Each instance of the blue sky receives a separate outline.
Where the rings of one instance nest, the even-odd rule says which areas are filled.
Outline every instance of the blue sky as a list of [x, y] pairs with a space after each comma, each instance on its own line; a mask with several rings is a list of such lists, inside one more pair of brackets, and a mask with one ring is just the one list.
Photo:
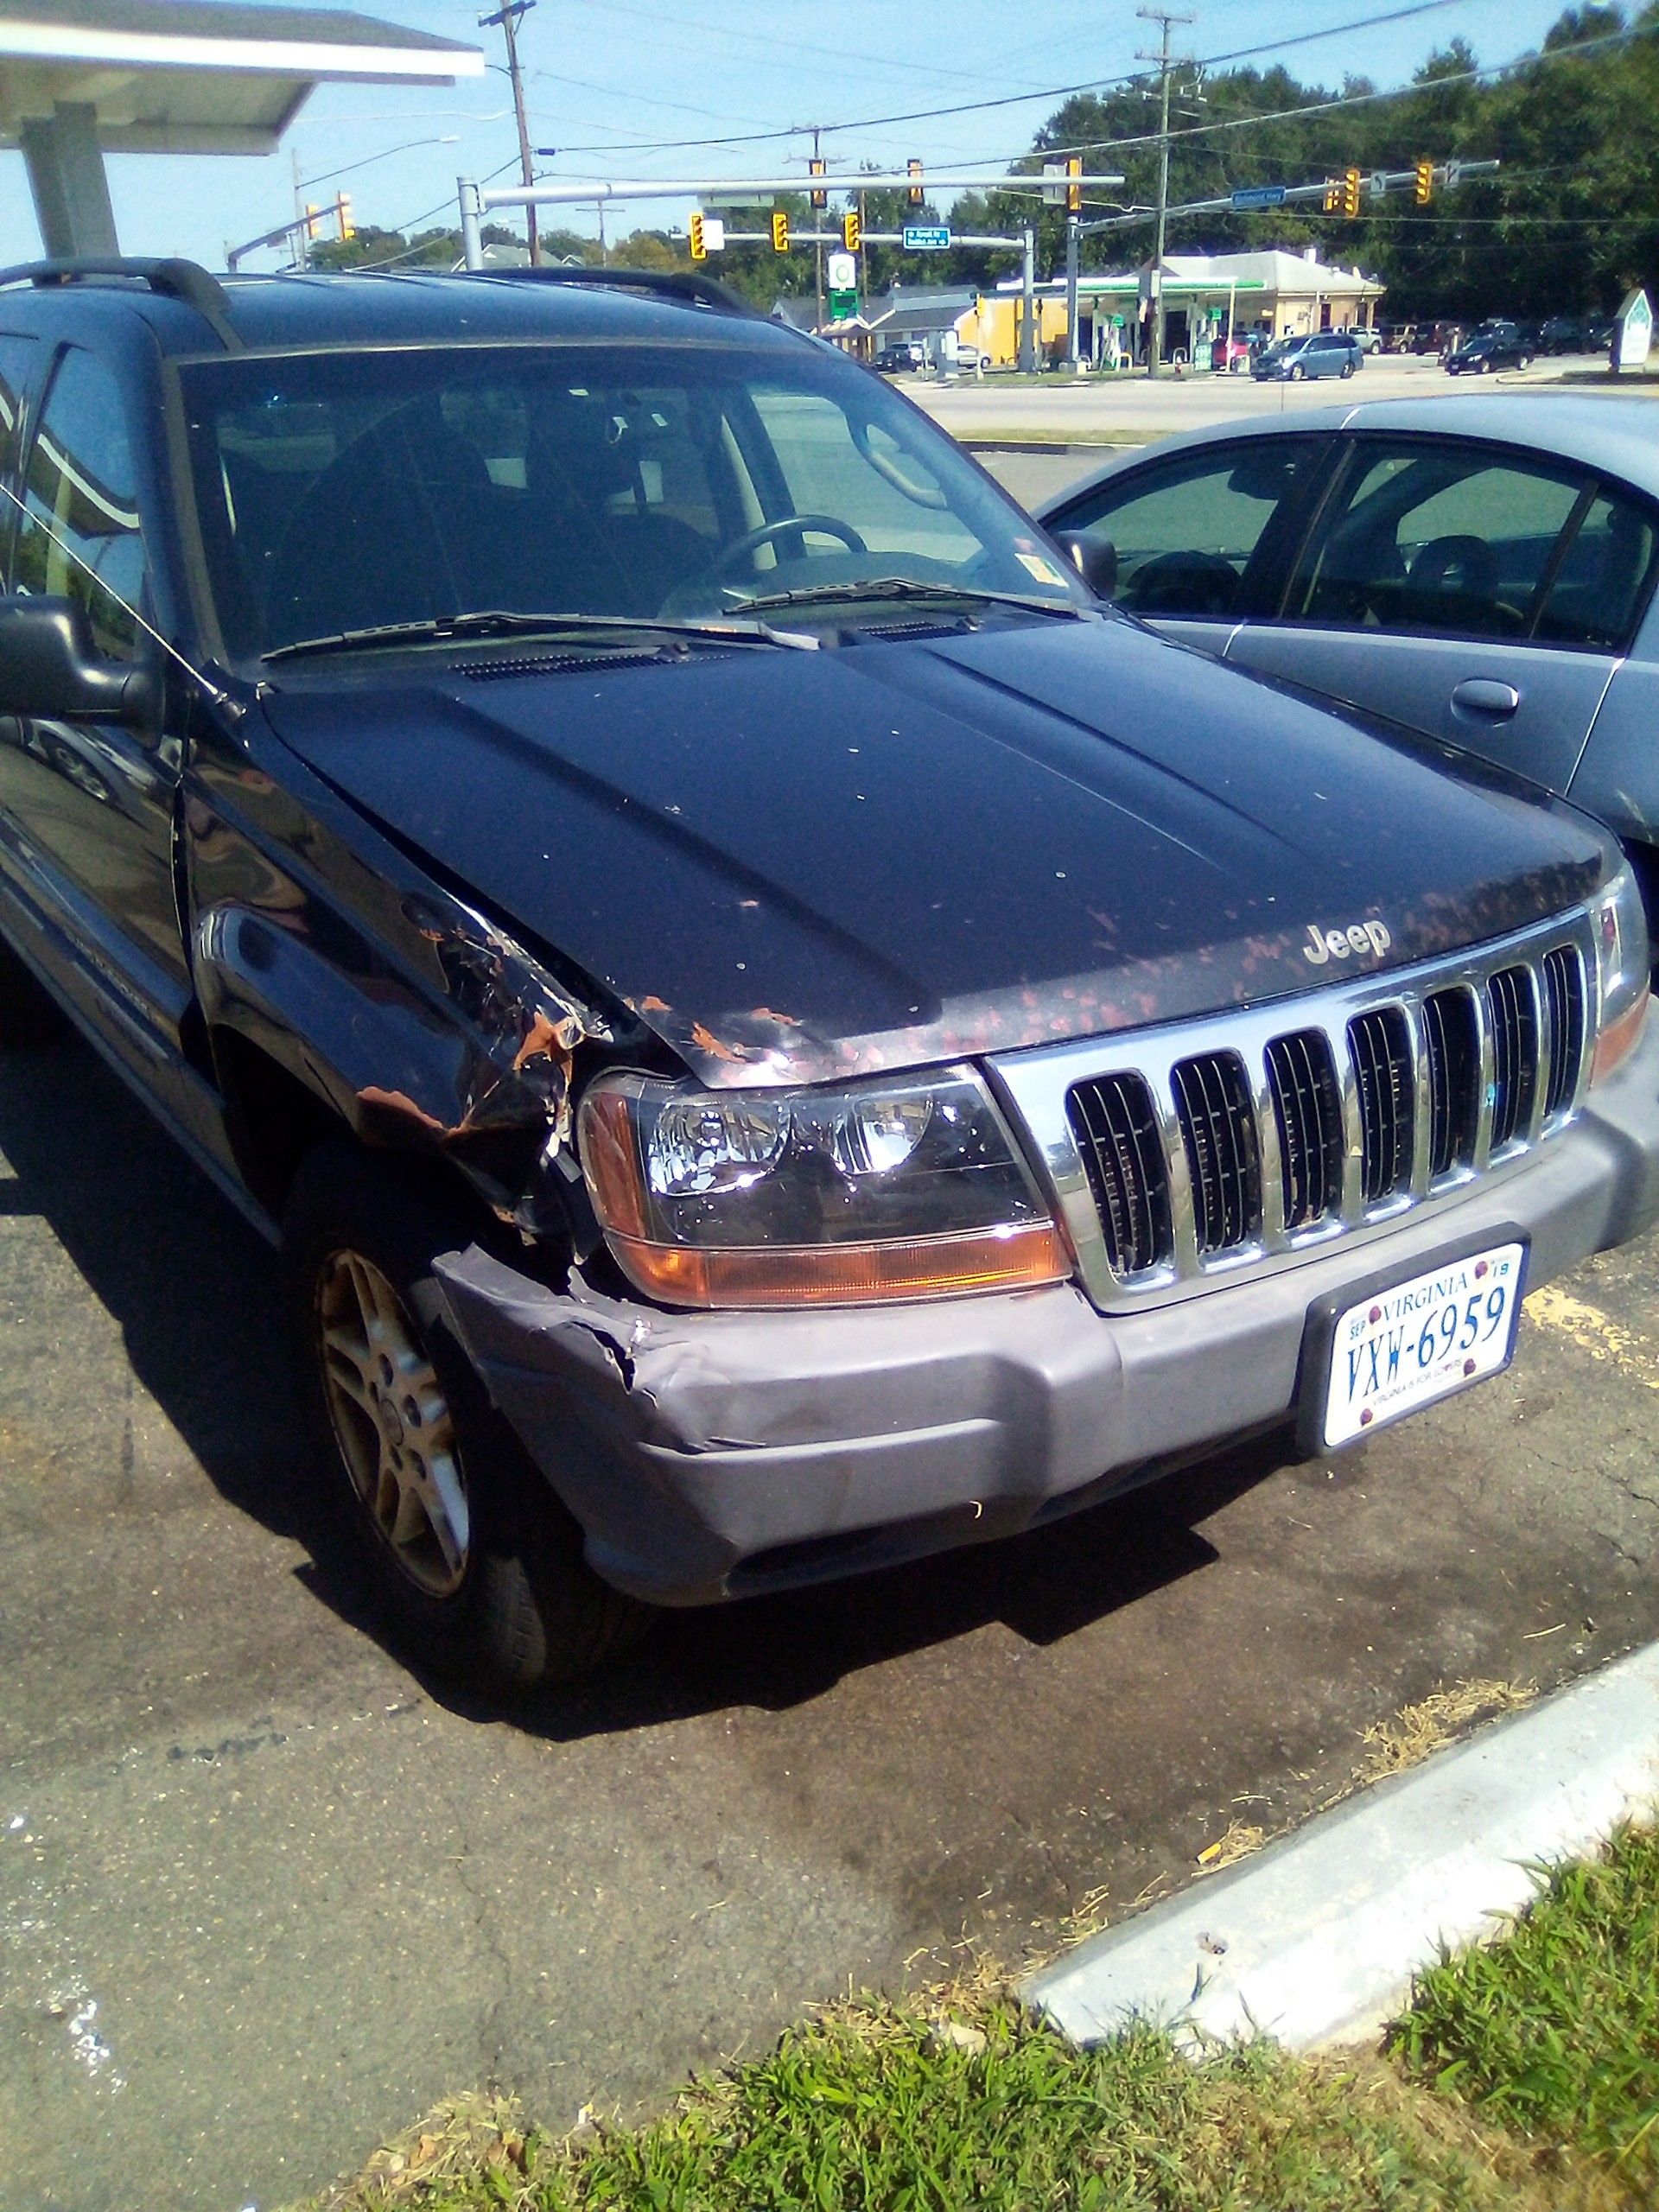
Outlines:
[[[832, 10], [818, 0], [691, 0], [688, 9], [639, 0], [539, 0], [520, 35], [535, 145], [561, 149], [541, 166], [557, 177], [748, 176], [804, 170], [804, 140], [738, 143], [743, 136], [811, 122], [840, 123], [1012, 95], [1032, 95], [1016, 106], [830, 133], [824, 146], [836, 169], [873, 161], [899, 168], [913, 155], [936, 168], [977, 168], [1017, 156], [1055, 104], [1051, 88], [1126, 73], [1154, 31], [1125, 0], [955, 1], [925, 10], [846, 0]], [[455, 176], [482, 176], [516, 158], [505, 74], [494, 72], [449, 92], [340, 85], [317, 92], [278, 155], [265, 159], [115, 156], [109, 166], [122, 245], [129, 252], [181, 252], [219, 267], [226, 248], [284, 220], [293, 208], [293, 154], [307, 179], [356, 162], [368, 164], [308, 196], [351, 191], [359, 219], [395, 227], [454, 219]], [[1389, 0], [1306, 0], [1294, 11], [1279, 0], [1177, 0], [1196, 14], [1179, 38], [1185, 53], [1208, 58], [1329, 29], [1334, 35], [1286, 48], [1281, 58], [1302, 79], [1333, 85], [1357, 72], [1386, 85], [1403, 81], [1430, 49], [1462, 35], [1484, 63], [1501, 63], [1536, 45], [1560, 10], [1559, 0], [1457, 0], [1395, 23], [1344, 31]], [[482, 46], [492, 62], [501, 60], [500, 31], [477, 29], [478, 7], [457, 0], [371, 1], [363, 12]], [[0, 262], [27, 258], [40, 248], [20, 156], [0, 153]], [[683, 220], [683, 202], [613, 210], [612, 226]], [[727, 143], [671, 151], [665, 142], [721, 137]], [[1242, 147], [1234, 160], [1240, 182], [1255, 180]], [[572, 227], [593, 232], [592, 207], [571, 216]]]

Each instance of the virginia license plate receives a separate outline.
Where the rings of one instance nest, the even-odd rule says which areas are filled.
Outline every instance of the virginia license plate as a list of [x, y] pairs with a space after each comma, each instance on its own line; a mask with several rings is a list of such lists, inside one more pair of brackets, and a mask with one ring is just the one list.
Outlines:
[[1518, 1318], [1526, 1247], [1511, 1241], [1451, 1260], [1403, 1282], [1377, 1290], [1338, 1314], [1332, 1338], [1320, 1440], [1333, 1448], [1452, 1394], [1507, 1365], [1512, 1353]]

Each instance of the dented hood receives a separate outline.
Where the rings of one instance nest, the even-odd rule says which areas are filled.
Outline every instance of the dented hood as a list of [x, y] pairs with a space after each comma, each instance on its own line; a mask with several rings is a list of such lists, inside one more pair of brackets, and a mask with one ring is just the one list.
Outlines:
[[[1426, 742], [1382, 740], [1332, 712], [1117, 621], [1041, 622], [928, 641], [861, 641], [814, 652], [744, 648], [660, 662], [541, 668], [528, 656], [420, 657], [289, 670], [265, 707], [282, 741], [365, 813], [636, 1010], [705, 1081], [801, 1082], [1056, 1040], [1246, 1004], [1492, 938], [1587, 896], [1607, 871], [1606, 841], [1573, 810], [1441, 768]], [[1380, 923], [1344, 959], [1310, 960], [1314, 938]]]

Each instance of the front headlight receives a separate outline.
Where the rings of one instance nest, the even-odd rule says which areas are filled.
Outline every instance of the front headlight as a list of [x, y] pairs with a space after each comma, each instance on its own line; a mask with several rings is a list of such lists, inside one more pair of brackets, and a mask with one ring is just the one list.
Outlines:
[[1624, 1061], [1638, 1039], [1645, 1018], [1649, 992], [1649, 948], [1644, 911], [1638, 886], [1628, 862], [1592, 904], [1592, 915], [1596, 944], [1598, 972], [1598, 1023], [1592, 1082], [1605, 1077]]
[[587, 1090], [577, 1118], [581, 1156], [597, 1215], [616, 1262], [641, 1292], [668, 1303], [707, 1307], [780, 1307], [879, 1301], [1029, 1286], [1064, 1279], [1072, 1271], [1065, 1243], [983, 1084], [971, 1068], [957, 1068], [827, 1090], [715, 1092], [632, 1074], [601, 1077]]

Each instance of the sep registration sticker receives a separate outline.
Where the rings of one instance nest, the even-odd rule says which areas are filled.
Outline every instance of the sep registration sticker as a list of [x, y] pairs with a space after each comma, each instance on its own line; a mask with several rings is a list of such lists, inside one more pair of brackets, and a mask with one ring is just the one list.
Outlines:
[[1525, 1248], [1518, 1241], [1474, 1252], [1372, 1295], [1338, 1315], [1332, 1340], [1322, 1434], [1325, 1446], [1340, 1446], [1502, 1369], [1510, 1357], [1518, 1316]]

